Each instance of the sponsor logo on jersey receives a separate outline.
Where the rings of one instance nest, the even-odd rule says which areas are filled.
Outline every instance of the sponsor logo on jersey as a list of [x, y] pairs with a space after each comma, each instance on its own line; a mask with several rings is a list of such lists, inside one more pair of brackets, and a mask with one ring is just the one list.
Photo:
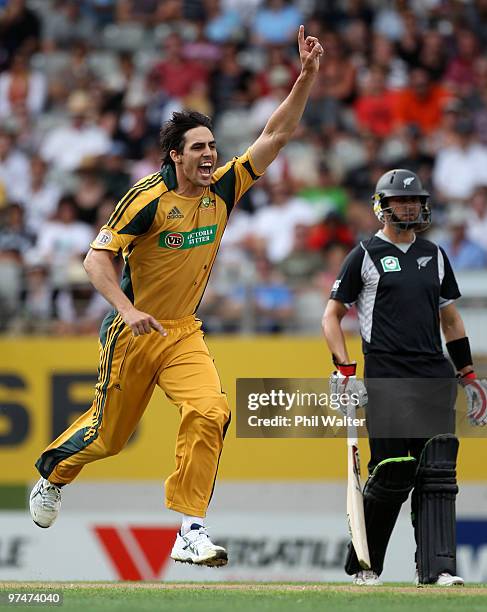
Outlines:
[[408, 177], [404, 179], [403, 178], [403, 182], [404, 188], [407, 188], [415, 179], [415, 177]]
[[186, 232], [169, 232], [171, 231], [162, 232], [159, 237], [159, 246], [164, 248], [177, 249], [187, 249], [205, 245], [215, 242], [217, 224], [209, 226], [202, 227]]
[[384, 272], [395, 272], [401, 270], [400, 264], [398, 258], [393, 256], [387, 256], [380, 259]]
[[425, 268], [429, 262], [432, 258], [432, 256], [424, 256], [426, 257], [421, 257], [417, 258], [418, 268], [418, 269]]
[[[178, 249], [183, 247], [184, 241], [184, 237], [182, 233], [176, 232], [164, 232], [165, 236], [164, 237], [164, 246], [171, 249]], [[161, 243], [160, 241], [160, 246], [162, 246]], [[161, 236], [162, 238], [162, 233]]]
[[113, 233], [106, 229], [104, 229], [100, 231], [95, 240], [94, 243], [98, 245], [103, 246], [107, 245], [111, 242], [113, 238]]
[[167, 215], [167, 219], [175, 219], [184, 218], [184, 215], [176, 206], [172, 208]]
[[208, 196], [204, 196], [201, 200], [199, 205], [199, 209], [204, 210], [214, 209], [216, 204], [215, 200], [213, 200]]

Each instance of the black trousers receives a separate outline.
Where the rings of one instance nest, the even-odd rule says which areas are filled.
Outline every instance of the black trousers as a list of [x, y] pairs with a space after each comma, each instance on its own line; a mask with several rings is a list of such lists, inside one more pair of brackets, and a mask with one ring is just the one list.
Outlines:
[[[443, 355], [432, 356], [377, 353], [370, 353], [365, 355], [364, 377], [369, 396], [369, 407], [366, 412], [371, 457], [368, 466], [369, 474], [375, 469], [376, 465], [385, 459], [410, 455], [418, 460], [426, 441], [435, 435], [455, 432], [454, 407], [457, 388], [453, 366]], [[387, 437], [389, 430], [391, 435]], [[401, 432], [405, 433], [403, 438]]]

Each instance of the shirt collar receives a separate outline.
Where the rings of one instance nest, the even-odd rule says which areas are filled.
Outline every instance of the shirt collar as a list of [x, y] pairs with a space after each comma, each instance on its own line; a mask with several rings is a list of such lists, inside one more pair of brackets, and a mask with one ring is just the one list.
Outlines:
[[382, 229], [379, 229], [376, 233], [375, 235], [381, 239], [395, 246], [405, 253], [406, 253], [416, 240], [416, 234], [414, 234], [414, 240], [411, 242], [407, 242], [397, 243], [392, 241], [387, 237]]

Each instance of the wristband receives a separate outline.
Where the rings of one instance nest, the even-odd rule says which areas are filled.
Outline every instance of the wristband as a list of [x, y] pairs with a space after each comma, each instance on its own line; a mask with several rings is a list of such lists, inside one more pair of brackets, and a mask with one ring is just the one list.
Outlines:
[[334, 364], [342, 375], [346, 377], [355, 376], [356, 374], [357, 363], [343, 364], [338, 362], [334, 354], [333, 356], [333, 362]]
[[469, 384], [472, 380], [476, 380], [477, 378], [476, 374], [474, 370], [473, 370], [461, 375], [463, 374], [458, 374], [457, 378], [458, 378], [459, 383], [464, 386]]
[[458, 371], [462, 370], [466, 366], [472, 365], [472, 359], [469, 340], [467, 336], [446, 343], [446, 347], [453, 363]]

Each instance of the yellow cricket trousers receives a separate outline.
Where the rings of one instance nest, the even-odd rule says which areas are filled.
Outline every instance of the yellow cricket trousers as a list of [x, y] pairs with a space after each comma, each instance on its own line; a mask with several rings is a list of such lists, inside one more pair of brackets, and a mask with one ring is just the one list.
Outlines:
[[193, 316], [171, 321], [161, 321], [168, 334], [165, 338], [155, 331], [135, 338], [118, 313], [114, 313], [104, 321], [100, 336], [100, 362], [94, 400], [90, 409], [80, 417], [43, 452], [36, 465], [41, 475], [54, 483], [63, 484], [70, 483], [87, 463], [116, 454], [123, 448], [139, 422], [156, 386], [160, 386], [172, 402], [179, 408], [181, 419], [176, 445], [176, 469], [165, 482], [166, 507], [180, 512], [204, 517], [212, 494], [225, 433], [230, 420], [230, 411], [214, 364], [203, 338], [200, 321]]

